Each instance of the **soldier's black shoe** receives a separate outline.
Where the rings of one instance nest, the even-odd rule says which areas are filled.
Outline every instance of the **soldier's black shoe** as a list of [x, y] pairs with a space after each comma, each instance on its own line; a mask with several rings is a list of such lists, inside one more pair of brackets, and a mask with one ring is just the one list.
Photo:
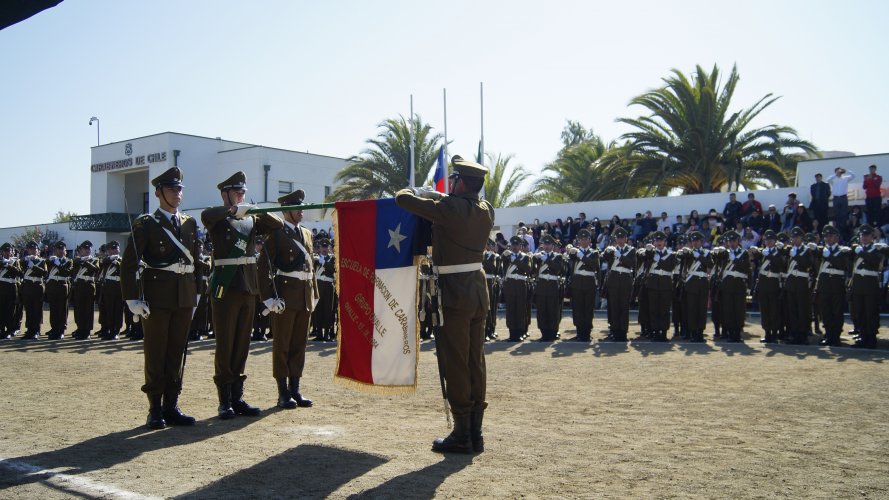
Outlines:
[[291, 396], [296, 402], [297, 406], [304, 408], [313, 406], [313, 402], [310, 400], [303, 397], [300, 392], [300, 377], [289, 377], [289, 391]]
[[0, 332], [0, 340], [9, 338], [11, 336], [10, 332], [4, 331], [2, 332]]
[[176, 426], [191, 426], [195, 425], [196, 419], [183, 413], [178, 406], [178, 394], [174, 393], [170, 393], [165, 395], [163, 400], [162, 413], [164, 419], [169, 425]]
[[150, 407], [146, 425], [149, 429], [156, 430], [163, 429], [166, 427], [166, 423], [163, 417], [161, 402], [161, 395], [148, 395]]
[[232, 407], [231, 400], [231, 384], [217, 384], [218, 397], [219, 399], [218, 415], [220, 419], [225, 420], [234, 418], [236, 415]]
[[458, 415], [454, 414], [454, 429], [447, 437], [435, 439], [432, 446], [432, 451], [440, 453], [452, 453], [471, 454], [473, 450], [472, 442], [470, 436], [470, 414]]
[[20, 338], [28, 340], [38, 339], [39, 337], [39, 331], [29, 331], [31, 332], [27, 332]]
[[470, 435], [473, 452], [480, 453], [484, 452], [484, 437], [482, 431], [482, 425], [484, 413], [484, 410], [473, 410], [470, 416]]
[[253, 341], [266, 341], [267, 339], [264, 332], [263, 332], [259, 330], [254, 330], [252, 334], [251, 339]]
[[237, 415], [248, 416], [259, 416], [262, 411], [258, 408], [250, 405], [245, 401], [243, 399], [243, 389], [244, 381], [241, 380], [231, 384], [231, 407]]
[[197, 330], [190, 330], [188, 339], [190, 340], [188, 341], [197, 341], [202, 340], [201, 333]]
[[297, 403], [291, 396], [288, 387], [286, 378], [281, 377], [276, 379], [278, 390], [278, 396], [277, 407], [284, 409], [293, 409], [297, 407]]

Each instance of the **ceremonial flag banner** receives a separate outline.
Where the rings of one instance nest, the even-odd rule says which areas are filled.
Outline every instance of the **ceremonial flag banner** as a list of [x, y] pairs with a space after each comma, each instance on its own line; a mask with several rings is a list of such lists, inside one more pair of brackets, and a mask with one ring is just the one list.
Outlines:
[[436, 168], [434, 174], [433, 182], [435, 191], [445, 193], [446, 176], [445, 171], [445, 166], [444, 149], [442, 145], [439, 150]]
[[335, 203], [335, 223], [337, 266], [337, 288], [339, 299], [339, 336], [335, 382], [372, 392], [388, 394], [409, 393], [416, 390], [418, 358], [417, 299], [418, 254], [424, 251], [420, 236], [418, 217], [396, 206], [395, 199], [386, 199]]

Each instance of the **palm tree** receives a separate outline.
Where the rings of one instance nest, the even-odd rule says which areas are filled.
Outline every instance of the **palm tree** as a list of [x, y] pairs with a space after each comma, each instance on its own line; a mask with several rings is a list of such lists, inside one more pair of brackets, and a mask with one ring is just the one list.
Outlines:
[[513, 159], [513, 155], [505, 156], [498, 154], [495, 161], [491, 154], [485, 153], [489, 160], [488, 164], [493, 164], [485, 183], [484, 192], [485, 199], [496, 208], [514, 207], [527, 205], [530, 201], [528, 195], [518, 195], [518, 187], [531, 175], [520, 165], [510, 169], [509, 162]]
[[535, 183], [533, 190], [533, 198], [536, 203], [551, 204], [621, 198], [633, 192], [626, 186], [627, 170], [610, 164], [605, 164], [600, 161], [609, 152], [617, 147], [614, 143], [607, 144], [591, 130], [587, 129], [577, 122], [569, 120], [561, 134], [563, 145], [555, 160], [544, 167], [543, 172], [544, 176]]
[[[778, 159], [788, 157], [790, 149], [818, 155], [814, 145], [798, 138], [796, 131], [790, 127], [771, 124], [751, 129], [751, 122], [779, 98], [768, 94], [746, 109], [730, 113], [731, 100], [740, 77], [735, 65], [724, 86], [720, 86], [719, 69], [715, 64], [710, 74], [698, 66], [691, 80], [678, 70], [672, 70], [672, 76], [664, 79], [665, 86], [645, 93], [631, 100], [631, 104], [643, 106], [651, 113], [646, 117], [617, 119], [637, 129], [620, 137], [628, 141], [621, 161], [632, 177], [630, 184], [644, 189], [646, 195], [664, 195], [677, 188], [684, 193], [704, 193], [717, 192], [724, 188], [735, 189], [741, 186], [748, 188], [769, 184], [780, 186], [788, 185], [788, 173]], [[606, 163], [616, 164], [613, 158]]]
[[370, 146], [359, 154], [348, 159], [349, 164], [335, 175], [334, 181], [339, 184], [328, 198], [328, 201], [374, 199], [393, 196], [399, 190], [407, 186], [409, 181], [410, 148], [412, 128], [415, 142], [415, 179], [421, 180], [426, 178], [437, 159], [438, 150], [443, 139], [441, 134], [432, 132], [432, 127], [417, 116], [409, 123], [400, 115], [398, 119], [386, 119], [377, 126], [381, 129], [376, 138], [366, 140]]

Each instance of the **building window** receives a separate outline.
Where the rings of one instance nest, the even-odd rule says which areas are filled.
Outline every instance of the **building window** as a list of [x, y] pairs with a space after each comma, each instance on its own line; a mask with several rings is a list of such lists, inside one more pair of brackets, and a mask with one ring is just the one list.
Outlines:
[[278, 186], [279, 194], [290, 194], [293, 190], [293, 181], [279, 181]]
[[142, 213], [149, 213], [149, 193], [144, 191], [143, 195], [142, 206], [143, 204], [143, 209]]
[[324, 198], [326, 199], [330, 196], [331, 192], [331, 186], [325, 186], [324, 189]]

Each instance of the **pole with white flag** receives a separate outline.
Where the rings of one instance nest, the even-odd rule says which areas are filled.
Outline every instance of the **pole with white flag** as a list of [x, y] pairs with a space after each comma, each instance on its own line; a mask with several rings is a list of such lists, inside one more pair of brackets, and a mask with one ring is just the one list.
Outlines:
[[[450, 174], [449, 169], [448, 138], [447, 127], [447, 100], [446, 89], [443, 89], [443, 98], [444, 120], [444, 145], [445, 171], [444, 173], [446, 180]], [[445, 193], [448, 193], [449, 189], [449, 183], [445, 180], [444, 187], [445, 185]]]
[[414, 166], [415, 160], [415, 148], [414, 125], [413, 96], [411, 93], [410, 98], [410, 118], [408, 123], [410, 132], [410, 153], [409, 176], [409, 187], [415, 187], [415, 170]]

